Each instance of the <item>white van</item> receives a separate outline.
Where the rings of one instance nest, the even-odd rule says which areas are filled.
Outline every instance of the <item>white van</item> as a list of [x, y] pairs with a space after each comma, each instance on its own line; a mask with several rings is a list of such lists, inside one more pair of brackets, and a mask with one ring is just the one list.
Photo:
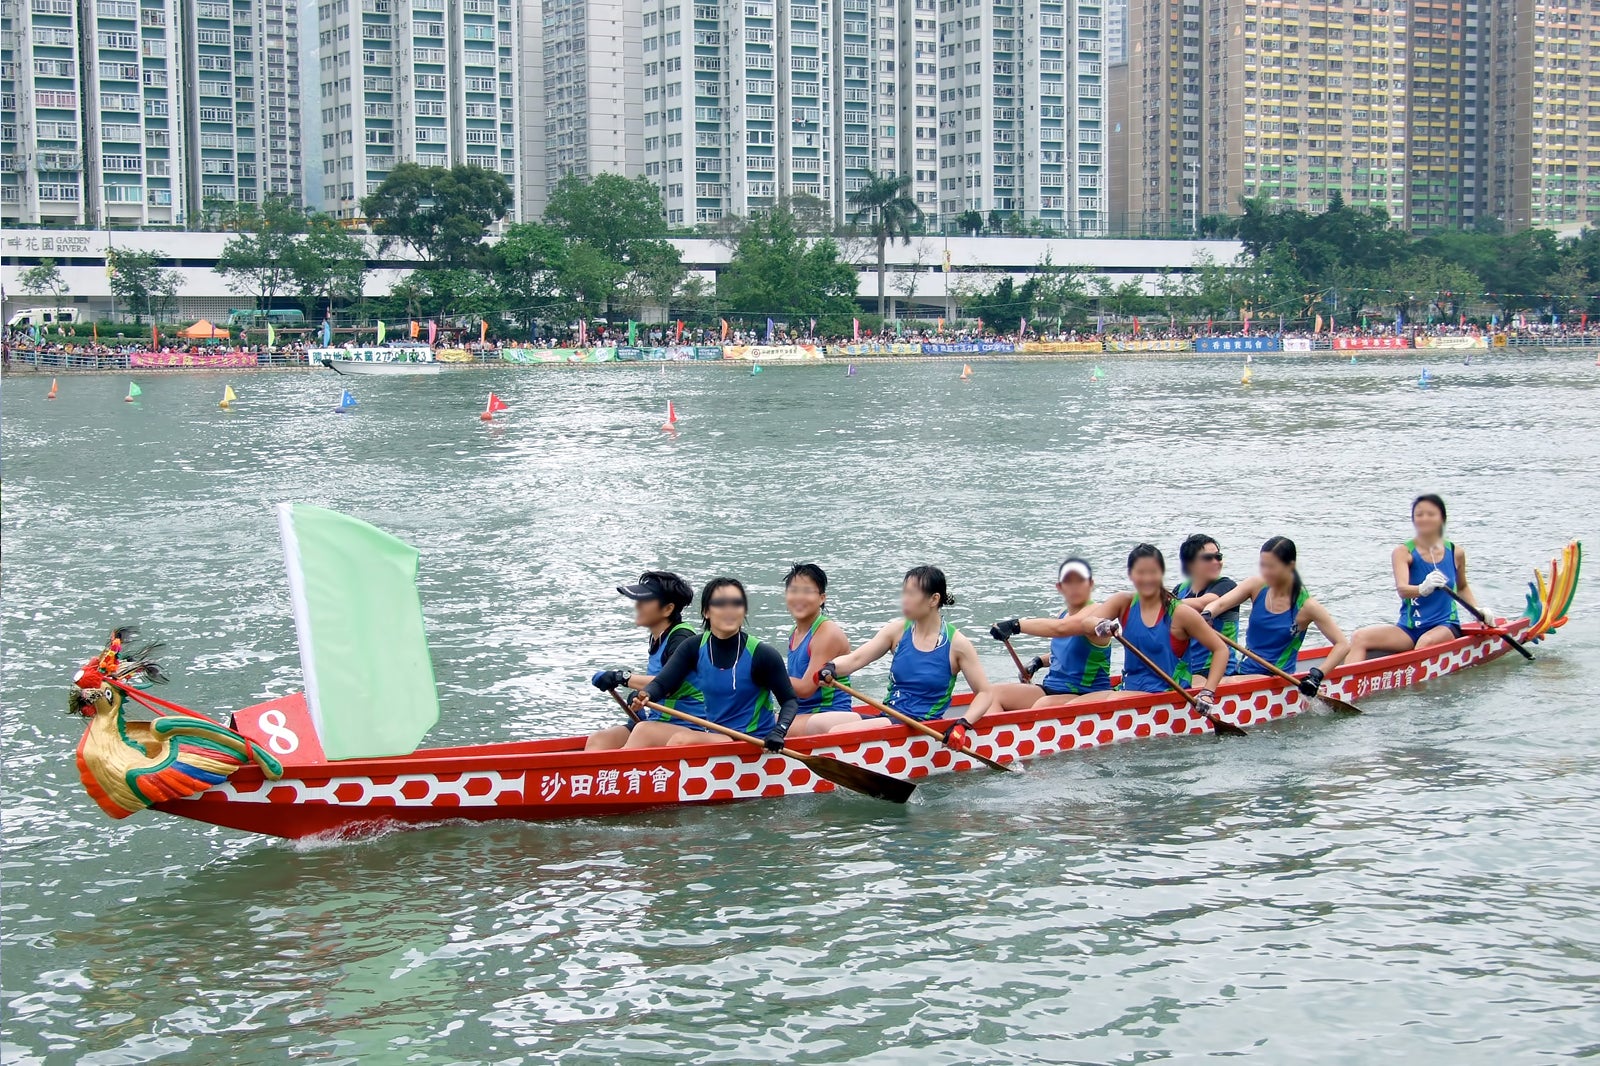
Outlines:
[[8, 321], [8, 328], [25, 328], [37, 325], [43, 327], [75, 323], [78, 319], [76, 308], [56, 307], [54, 308], [32, 308], [16, 312]]

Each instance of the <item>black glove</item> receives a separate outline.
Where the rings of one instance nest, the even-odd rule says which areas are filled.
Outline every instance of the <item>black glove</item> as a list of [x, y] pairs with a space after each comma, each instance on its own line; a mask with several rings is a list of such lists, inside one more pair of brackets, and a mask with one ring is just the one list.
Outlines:
[[591, 679], [591, 683], [598, 689], [602, 691], [612, 691], [625, 686], [631, 675], [629, 671], [621, 670], [608, 670], [595, 673]]
[[836, 678], [836, 666], [833, 661], [829, 661], [824, 664], [815, 672], [813, 680], [820, 684], [831, 684]]
[[788, 728], [787, 724], [779, 723], [772, 728], [763, 738], [763, 744], [768, 752], [778, 753], [784, 750]]
[[1017, 618], [1010, 618], [998, 622], [991, 626], [990, 634], [996, 641], [1004, 641], [1021, 634], [1021, 620]]
[[1298, 682], [1298, 687], [1301, 692], [1308, 697], [1315, 697], [1318, 693], [1325, 676], [1322, 670], [1314, 667], [1308, 671], [1307, 677]]
[[1024, 671], [1029, 681], [1040, 670], [1044, 668], [1044, 662], [1042, 656], [1035, 656], [1025, 664]]
[[965, 749], [968, 734], [972, 727], [972, 723], [963, 718], [959, 718], [950, 725], [946, 730], [943, 737], [944, 742], [947, 746], [958, 749]]

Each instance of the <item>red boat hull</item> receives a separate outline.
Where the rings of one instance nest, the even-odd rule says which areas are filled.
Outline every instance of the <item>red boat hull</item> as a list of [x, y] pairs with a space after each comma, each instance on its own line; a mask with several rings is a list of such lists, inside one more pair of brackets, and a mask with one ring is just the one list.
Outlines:
[[[389, 827], [506, 819], [540, 821], [622, 814], [668, 806], [708, 804], [835, 790], [793, 760], [742, 745], [714, 743], [686, 747], [599, 752], [583, 752], [584, 737], [418, 750], [398, 757], [287, 765], [280, 781], [267, 780], [255, 766], [245, 766], [224, 783], [193, 798], [158, 805], [166, 813], [254, 833], [293, 839], [360, 835]], [[1146, 738], [1209, 733], [1211, 727], [1170, 694], [1126, 694], [1110, 702], [989, 714], [972, 738], [980, 753], [1005, 763]], [[1454, 642], [1337, 669], [1329, 677], [1328, 692], [1349, 701], [1417, 684], [1503, 656], [1509, 648], [1502, 640], [1475, 627]], [[977, 761], [891, 723], [870, 730], [793, 741], [796, 750], [824, 753], [910, 780], [982, 767]], [[1219, 716], [1247, 727], [1306, 712], [1308, 703], [1293, 688], [1271, 677], [1231, 679], [1219, 695]], [[298, 693], [240, 713], [241, 720], [259, 722], [264, 712], [276, 723], [303, 713], [304, 699]], [[1327, 649], [1302, 652], [1300, 667], [1313, 666]], [[270, 747], [270, 734], [240, 725], [241, 731]], [[1519, 619], [1509, 631], [1521, 634], [1529, 624]]]

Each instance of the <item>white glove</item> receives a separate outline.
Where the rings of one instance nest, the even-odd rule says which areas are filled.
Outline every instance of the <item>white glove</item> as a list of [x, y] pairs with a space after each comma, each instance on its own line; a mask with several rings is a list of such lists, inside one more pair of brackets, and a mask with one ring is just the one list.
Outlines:
[[1483, 616], [1484, 624], [1491, 628], [1498, 628], [1497, 621], [1497, 616], [1494, 611], [1480, 604], [1480, 610]]
[[1418, 598], [1426, 597], [1441, 589], [1446, 588], [1449, 583], [1447, 577], [1439, 570], [1435, 569], [1430, 571], [1418, 585]]
[[1113, 637], [1121, 633], [1120, 620], [1113, 618], [1099, 620], [1095, 625], [1094, 632], [1097, 637]]

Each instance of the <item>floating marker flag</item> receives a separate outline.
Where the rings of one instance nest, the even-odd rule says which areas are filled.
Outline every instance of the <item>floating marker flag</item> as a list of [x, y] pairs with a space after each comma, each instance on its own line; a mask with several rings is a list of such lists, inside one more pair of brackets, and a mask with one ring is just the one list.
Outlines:
[[225, 385], [225, 392], [218, 406], [226, 411], [237, 398], [236, 394], [230, 385]]
[[58, 392], [58, 385], [57, 380], [53, 378], [47, 397], [48, 400], [53, 400], [57, 398]]
[[438, 328], [436, 320], [429, 320], [428, 325], [428, 344], [431, 346], [435, 344], [437, 338]]
[[138, 397], [142, 395], [142, 391], [136, 383], [130, 382], [128, 393], [125, 398], [125, 402], [132, 402]]
[[278, 508], [280, 535], [284, 552], [309, 712], [328, 760], [404, 755], [413, 752], [438, 719], [438, 701], [416, 581], [419, 554], [415, 548], [368, 524], [339, 513], [307, 505], [283, 503]]
[[348, 413], [357, 407], [357, 403], [356, 399], [348, 389], [342, 391], [339, 403], [334, 410], [337, 413]]
[[758, 364], [752, 366], [751, 373], [752, 376], [759, 375], [762, 371], [762, 367]]
[[492, 390], [488, 397], [486, 408], [479, 416], [481, 421], [492, 421], [494, 414], [508, 410], [508, 406]]
[[669, 400], [666, 416], [666, 420], [660, 428], [665, 432], [671, 432], [675, 431], [675, 425], [678, 420], [673, 402]]
[[857, 372], [853, 362], [847, 366], [847, 376], [855, 376]]
[[964, 364], [963, 365], [962, 371], [960, 376], [962, 380], [969, 380], [972, 376], [970, 365]]
[[381, 319], [377, 322], [376, 331], [376, 344], [381, 346], [385, 343], [386, 335], [386, 325]]

